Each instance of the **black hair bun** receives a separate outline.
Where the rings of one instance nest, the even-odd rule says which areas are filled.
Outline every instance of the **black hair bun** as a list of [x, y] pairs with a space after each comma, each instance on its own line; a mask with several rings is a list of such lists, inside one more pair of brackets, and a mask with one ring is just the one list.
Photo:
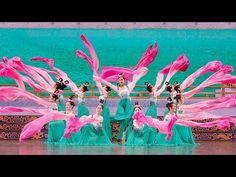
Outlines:
[[111, 88], [108, 86], [106, 86], [107, 90], [107, 92], [111, 91]]
[[144, 85], [147, 86], [149, 85], [149, 82], [145, 82]]
[[165, 82], [165, 84], [167, 87], [170, 83], [169, 82]]
[[76, 95], [71, 95], [69, 98], [69, 100], [73, 100], [73, 97]]
[[60, 78], [59, 77], [58, 82], [62, 82], [63, 80], [64, 79]]
[[139, 105], [139, 101], [138, 103], [136, 100], [135, 105]]
[[167, 101], [172, 101], [172, 99], [173, 98], [169, 97], [168, 96]]
[[64, 82], [65, 84], [69, 84], [69, 80], [65, 80]]
[[89, 82], [85, 82], [84, 84], [88, 86], [89, 84]]
[[105, 103], [103, 102], [105, 101], [100, 99], [99, 102], [101, 104]]

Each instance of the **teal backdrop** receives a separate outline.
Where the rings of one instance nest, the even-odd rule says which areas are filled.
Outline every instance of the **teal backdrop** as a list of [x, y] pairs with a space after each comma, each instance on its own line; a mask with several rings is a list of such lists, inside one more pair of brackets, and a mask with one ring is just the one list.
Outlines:
[[[236, 30], [226, 30], [200, 29], [192, 30], [188, 29], [184, 30], [180, 29], [95, 29], [67, 29], [63, 28], [37, 29], [20, 28], [16, 29], [1, 28], [0, 31], [0, 57], [6, 56], [10, 58], [18, 55], [25, 63], [47, 68], [45, 64], [38, 62], [30, 62], [29, 59], [35, 56], [40, 56], [55, 59], [55, 66], [65, 71], [74, 82], [79, 83], [86, 81], [92, 82], [92, 73], [88, 64], [80, 58], [76, 58], [75, 51], [79, 49], [83, 50], [87, 55], [88, 53], [81, 40], [79, 35], [84, 34], [90, 40], [96, 51], [100, 61], [100, 70], [102, 66], [116, 66], [131, 67], [137, 64], [137, 63], [149, 45], [157, 42], [159, 46], [159, 52], [154, 62], [150, 65], [148, 74], [137, 83], [142, 84], [146, 81], [154, 83], [158, 71], [174, 60], [183, 53], [187, 56], [190, 61], [190, 66], [186, 72], [182, 73], [178, 73], [173, 77], [172, 81], [176, 80], [180, 82], [190, 74], [200, 67], [213, 60], [221, 60], [224, 64], [231, 65], [236, 69]], [[5, 83], [14, 83], [13, 80], [0, 77], [0, 84]], [[210, 74], [201, 77], [195, 81], [194, 85], [197, 85], [210, 75]]]

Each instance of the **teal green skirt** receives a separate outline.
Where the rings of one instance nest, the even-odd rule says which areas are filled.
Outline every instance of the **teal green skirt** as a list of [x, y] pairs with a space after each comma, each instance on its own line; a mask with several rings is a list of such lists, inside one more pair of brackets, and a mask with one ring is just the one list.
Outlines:
[[125, 131], [127, 127], [127, 131], [126, 136], [127, 138], [130, 132], [131, 132], [132, 126], [132, 119], [131, 121], [134, 111], [134, 109], [131, 103], [131, 100], [127, 98], [123, 98], [119, 100], [115, 116], [111, 116], [111, 121], [113, 122], [117, 122], [117, 120], [120, 124], [120, 129], [117, 135], [117, 140], [121, 140], [123, 136], [124, 131]]
[[102, 125], [104, 130], [109, 138], [112, 138], [113, 136], [112, 130], [110, 122], [110, 110], [108, 104], [105, 103], [103, 106], [102, 116], [103, 118], [103, 125]]
[[48, 138], [46, 142], [44, 143], [58, 143], [61, 139], [63, 137], [66, 126], [66, 121], [64, 120], [57, 120], [49, 122], [48, 127]]
[[[155, 139], [157, 135], [157, 131], [158, 131], [157, 129], [152, 127], [148, 127], [148, 130], [149, 134], [147, 144], [152, 145], [156, 144], [155, 143]], [[150, 104], [147, 110], [145, 115], [148, 116], [150, 116], [155, 119], [157, 118], [157, 108], [155, 103], [154, 102], [150, 102]]]
[[89, 124], [85, 126], [79, 131], [80, 133], [80, 139], [78, 143], [80, 145], [95, 145], [93, 146], [100, 145], [109, 145], [109, 146], [113, 145], [106, 133], [103, 129], [104, 128], [97, 129], [96, 130], [92, 124]]
[[78, 110], [77, 109], [77, 114], [78, 118], [79, 118], [84, 115], [89, 116], [89, 109], [83, 104], [85, 103], [79, 103], [77, 108]]
[[138, 129], [134, 129], [131, 131], [125, 144], [127, 146], [143, 146], [148, 145], [149, 133], [149, 127], [146, 125], [144, 125], [144, 128], [140, 130]]

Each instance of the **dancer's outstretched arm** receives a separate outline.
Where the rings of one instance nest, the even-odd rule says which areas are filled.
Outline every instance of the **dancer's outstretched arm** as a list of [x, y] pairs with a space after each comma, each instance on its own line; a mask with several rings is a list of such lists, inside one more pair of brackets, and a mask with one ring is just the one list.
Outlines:
[[107, 91], [103, 88], [101, 83], [99, 82], [95, 82], [98, 89], [100, 93], [100, 94], [105, 95], [107, 95]]
[[136, 70], [134, 75], [133, 76], [133, 80], [129, 83], [128, 84], [129, 91], [130, 91], [131, 93], [139, 79], [143, 77], [148, 72], [148, 68], [144, 67], [139, 68], [138, 70]]
[[97, 76], [94, 76], [93, 78], [96, 82], [100, 82], [110, 87], [116, 92], [118, 93], [119, 92], [117, 88], [117, 86], [115, 86], [109, 82]]

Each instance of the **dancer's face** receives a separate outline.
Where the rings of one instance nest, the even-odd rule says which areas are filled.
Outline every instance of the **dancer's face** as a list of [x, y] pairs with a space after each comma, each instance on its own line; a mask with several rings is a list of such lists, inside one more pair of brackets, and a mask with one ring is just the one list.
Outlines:
[[135, 108], [135, 112], [137, 112], [141, 111], [141, 109], [137, 107]]
[[172, 104], [171, 108], [170, 106], [170, 111], [173, 112], [176, 110], [176, 105], [174, 104]]
[[99, 114], [103, 111], [101, 110], [103, 110], [101, 105], [98, 105], [96, 109], [96, 113]]
[[175, 91], [173, 86], [171, 86], [171, 92], [174, 92]]
[[72, 110], [72, 106], [70, 102], [67, 102], [66, 105], [66, 109], [67, 111], [71, 111]]
[[119, 80], [118, 81], [120, 86], [124, 86], [125, 82], [124, 78], [119, 78]]
[[78, 89], [82, 92], [84, 92], [84, 86], [83, 85]]
[[180, 85], [179, 89], [181, 93], [184, 92], [182, 85]]
[[55, 102], [55, 98], [52, 97], [52, 95], [50, 95], [49, 100], [50, 103]]

